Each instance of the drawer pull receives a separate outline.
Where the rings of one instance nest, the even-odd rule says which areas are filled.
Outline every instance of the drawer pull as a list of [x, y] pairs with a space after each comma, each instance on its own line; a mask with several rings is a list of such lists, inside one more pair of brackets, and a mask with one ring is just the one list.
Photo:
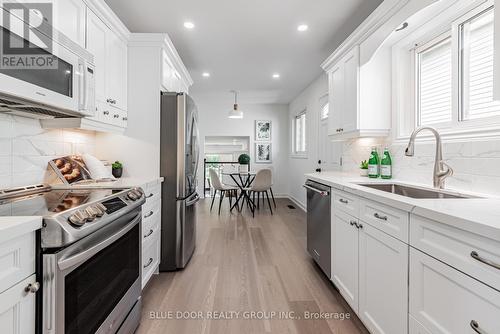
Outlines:
[[348, 204], [349, 202], [350, 201], [341, 198], [340, 200], [339, 198], [339, 202], [343, 203], [344, 204]]
[[35, 293], [39, 290], [40, 286], [40, 283], [36, 282], [32, 284], [31, 283], [25, 288], [25, 292], [28, 293]]
[[500, 270], [500, 264], [495, 263], [489, 260], [482, 258], [476, 251], [472, 251], [470, 255], [470, 256], [476, 260], [492, 267], [496, 269]]
[[352, 226], [357, 225], [357, 223], [353, 221], [351, 221], [350, 224]]
[[149, 233], [143, 236], [144, 239], [152, 235], [154, 231], [153, 229], [150, 229]]
[[147, 264], [142, 267], [145, 269], [151, 265], [153, 261], [153, 258], [149, 258], [149, 260]]
[[154, 214], [154, 213], [155, 212], [151, 211], [145, 215], [144, 218], [148, 218]]
[[474, 320], [473, 319], [470, 323], [471, 328], [477, 333], [480, 334], [488, 334], [483, 330], [481, 329], [478, 322]]
[[375, 212], [374, 217], [380, 220], [382, 220], [387, 221], [388, 219], [388, 217], [386, 216], [381, 216], [380, 214], [376, 213]]
[[147, 196], [146, 197], [146, 198], [150, 198], [154, 196], [154, 195], [155, 194], [151, 193]]

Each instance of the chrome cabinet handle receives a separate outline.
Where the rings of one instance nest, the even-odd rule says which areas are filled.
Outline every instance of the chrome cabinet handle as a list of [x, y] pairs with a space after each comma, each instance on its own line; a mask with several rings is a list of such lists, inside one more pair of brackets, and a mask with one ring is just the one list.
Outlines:
[[39, 290], [40, 286], [40, 283], [38, 282], [36, 282], [32, 284], [31, 283], [24, 289], [26, 293], [35, 293]]
[[500, 264], [495, 263], [492, 261], [484, 258], [479, 255], [478, 252], [474, 251], [472, 251], [470, 255], [473, 258], [478, 261], [494, 268], [500, 270]]
[[356, 225], [357, 223], [353, 221], [351, 221], [350, 224], [352, 226]]
[[154, 196], [154, 195], [155, 194], [151, 193], [147, 196], [146, 197], [146, 198], [150, 198]]
[[105, 101], [108, 103], [112, 103], [112, 99], [109, 98]]
[[105, 115], [109, 115], [109, 111], [103, 111], [104, 116]]
[[150, 230], [148, 234], [143, 236], [144, 239], [152, 235], [154, 231], [155, 230], [151, 229]]
[[327, 191], [322, 191], [320, 190], [307, 185], [303, 185], [303, 187], [307, 189], [315, 192], [319, 194], [324, 197], [329, 195], [329, 192]]
[[114, 114], [113, 118], [114, 117], [115, 118], [119, 118], [119, 115], [118, 114]]
[[149, 260], [147, 264], [142, 267], [145, 269], [151, 265], [153, 261], [153, 258], [149, 258]]
[[478, 322], [474, 320], [473, 319], [470, 323], [471, 328], [477, 333], [480, 334], [488, 334], [483, 330], [481, 329]]
[[349, 202], [350, 201], [341, 198], [340, 200], [339, 198], [339, 202], [343, 203], [344, 204], [348, 204]]
[[380, 220], [382, 220], [387, 221], [388, 219], [388, 217], [386, 216], [382, 216], [377, 213], [376, 214], [375, 212], [374, 217]]
[[127, 117], [123, 117], [122, 119], [123, 121], [127, 121], [129, 119]]
[[154, 213], [155, 212], [151, 211], [145, 215], [144, 218], [147, 218], [153, 215]]
[[359, 229], [363, 229], [364, 227], [364, 225], [360, 223], [358, 226]]

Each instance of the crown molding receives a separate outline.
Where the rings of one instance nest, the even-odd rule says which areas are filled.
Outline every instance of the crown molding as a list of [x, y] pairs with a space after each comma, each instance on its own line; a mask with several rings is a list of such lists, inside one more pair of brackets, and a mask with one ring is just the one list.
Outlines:
[[105, 2], [104, 0], [83, 0], [86, 4], [88, 8], [94, 12], [106, 25], [115, 32], [126, 42], [129, 40], [131, 33], [121, 20]]

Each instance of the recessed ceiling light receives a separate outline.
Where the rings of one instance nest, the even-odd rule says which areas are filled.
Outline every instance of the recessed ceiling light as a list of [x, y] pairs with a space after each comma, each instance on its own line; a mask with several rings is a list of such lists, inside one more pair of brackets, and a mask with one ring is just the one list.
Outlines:
[[204, 72], [203, 71], [202, 76], [207, 78], [210, 77], [210, 73], [206, 72]]
[[302, 24], [298, 26], [297, 29], [300, 32], [304, 32], [308, 30], [308, 25], [304, 24]]
[[191, 29], [195, 28], [195, 26], [193, 22], [186, 21], [188, 22], [184, 22], [184, 27], [187, 29]]
[[275, 79], [279, 79], [280, 78], [280, 74], [276, 73], [275, 73], [271, 76]]

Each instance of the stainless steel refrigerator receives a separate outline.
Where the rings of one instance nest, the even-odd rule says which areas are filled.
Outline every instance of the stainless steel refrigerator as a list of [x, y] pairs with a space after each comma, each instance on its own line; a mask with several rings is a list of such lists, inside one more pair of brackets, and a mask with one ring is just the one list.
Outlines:
[[161, 254], [160, 271], [171, 271], [186, 267], [194, 252], [196, 241], [196, 207], [200, 197], [197, 192], [197, 172], [199, 161], [199, 140], [197, 118], [197, 108], [191, 97], [183, 93], [170, 93], [162, 92], [161, 97], [161, 120], [160, 175], [165, 178], [162, 187], [162, 219], [161, 242]]

